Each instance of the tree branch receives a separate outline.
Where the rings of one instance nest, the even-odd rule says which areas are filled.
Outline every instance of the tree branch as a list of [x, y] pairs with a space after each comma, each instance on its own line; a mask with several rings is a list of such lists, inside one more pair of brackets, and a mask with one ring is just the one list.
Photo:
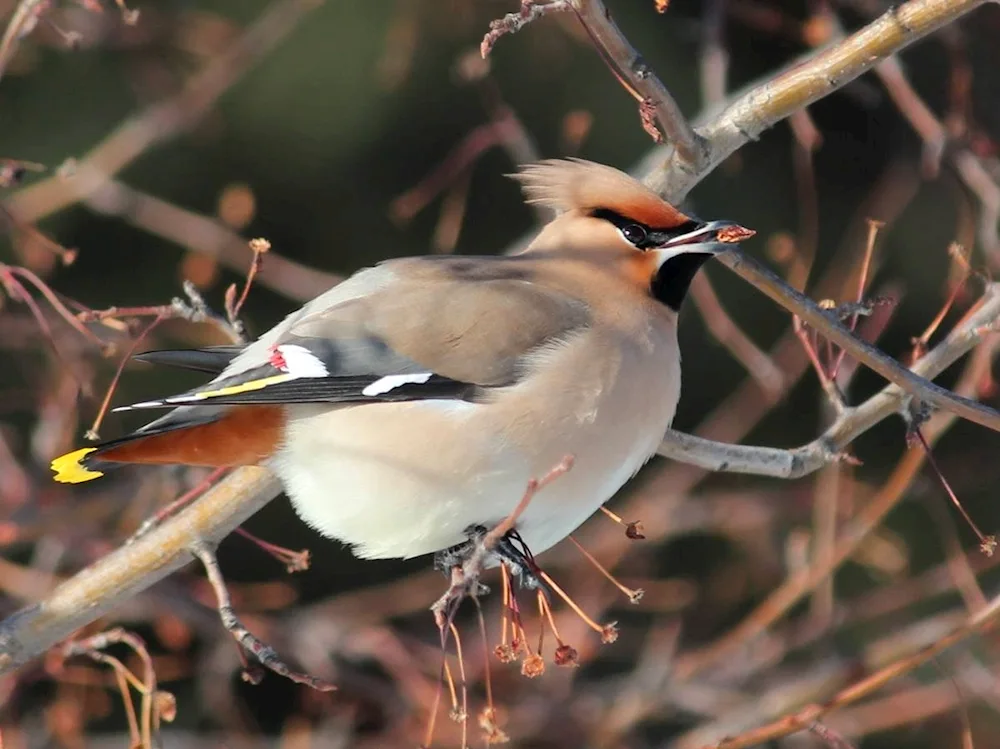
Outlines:
[[602, 0], [522, 0], [519, 13], [509, 13], [504, 18], [491, 22], [490, 27], [481, 44], [482, 57], [487, 57], [501, 36], [519, 31], [526, 25], [550, 12], [573, 11], [593, 42], [596, 49], [603, 57], [627, 91], [637, 100], [644, 128], [660, 143], [666, 141], [675, 149], [684, 164], [700, 165], [707, 159], [707, 146], [694, 130], [667, 89], [616, 25]]
[[[898, 412], [909, 392], [898, 384], [890, 384], [860, 405], [846, 409], [822, 435], [808, 444], [792, 449], [746, 446], [720, 442], [669, 430], [658, 448], [658, 454], [712, 471], [744, 473], [790, 479], [805, 476], [838, 459], [844, 449], [856, 438], [886, 418]], [[1000, 284], [989, 284], [976, 312], [970, 315], [937, 346], [916, 362], [908, 372], [920, 378], [934, 378], [977, 345], [981, 340], [984, 330], [1000, 319]]]
[[277, 0], [239, 37], [189, 80], [181, 91], [144, 109], [126, 120], [81, 158], [70, 176], [54, 175], [20, 190], [6, 201], [7, 208], [20, 221], [32, 223], [76, 203], [98, 188], [155, 144], [170, 139], [198, 121], [227, 89], [239, 80], [246, 71], [265, 56], [294, 29], [309, 12], [321, 5], [314, 0]]
[[719, 257], [719, 260], [773, 300], [798, 316], [823, 336], [839, 346], [856, 359], [918, 399], [938, 408], [951, 411], [957, 415], [996, 431], [1000, 431], [1000, 413], [973, 400], [959, 396], [915, 374], [878, 349], [855, 336], [829, 311], [823, 310], [811, 300], [786, 284], [781, 279], [748, 256], [738, 252], [729, 252]]
[[726, 738], [700, 749], [748, 749], [809, 728], [816, 721], [834, 711], [850, 705], [874, 693], [891, 681], [907, 674], [936, 657], [948, 649], [976, 634], [984, 633], [994, 629], [1000, 616], [1000, 595], [990, 601], [986, 607], [969, 616], [968, 620], [930, 645], [921, 648], [893, 662], [867, 677], [842, 689], [822, 704], [809, 705], [794, 715], [785, 716], [769, 724], [731, 738]]
[[[665, 87], [643, 66], [643, 90], [656, 93], [657, 115], [674, 145], [653, 152], [646, 180], [675, 203], [727, 156], [788, 115], [839, 88], [890, 55], [982, 4], [986, 0], [910, 0], [845, 40], [811, 56], [734, 99], [720, 114], [694, 130], [706, 147], [700, 152], [684, 147], [685, 132], [671, 133], [670, 127], [682, 129], [683, 118], [673, 119]], [[0, 623], [0, 675], [41, 654], [65, 636], [192, 560], [190, 548], [199, 541], [217, 542], [274, 497], [281, 487], [265, 469], [247, 467], [236, 471], [188, 507], [130, 545], [123, 546], [63, 583], [44, 601], [24, 609]], [[894, 384], [856, 408], [847, 410], [821, 439], [783, 457], [778, 450], [756, 450], [673, 434], [661, 446], [662, 453], [706, 465], [694, 452], [718, 455], [720, 464], [705, 467], [778, 476], [802, 476], [828, 462], [839, 448], [896, 409], [908, 393], [992, 428], [1000, 427], [1000, 415], [969, 400], [958, 398], [920, 377], [934, 376], [976, 343], [971, 320], [909, 370], [856, 338], [810, 301], [748, 258], [731, 253], [722, 262]], [[74, 178], [43, 181], [17, 194], [9, 205], [22, 221], [35, 220], [86, 197], [149, 146], [173, 134], [202, 113], [249, 62], [259, 57], [314, 4], [309, 0], [284, 0], [261, 19], [231, 50], [201, 73], [182, 93], [128, 121], [90, 152]], [[578, 13], [595, 13], [595, 43], [611, 45], [632, 75], [636, 58], [597, 1], [575, 0]], [[996, 319], [997, 295], [993, 288], [974, 318], [987, 324]]]
[[[252, 255], [247, 249], [247, 239], [221, 222], [209, 216], [192, 211], [131, 187], [115, 179], [108, 179], [82, 198], [82, 202], [91, 209], [106, 215], [115, 216], [132, 225], [193, 251], [206, 254], [218, 260], [223, 266], [245, 273], [251, 265]], [[303, 302], [315, 297], [342, 280], [341, 276], [315, 269], [271, 251], [256, 278], [256, 282], [290, 299]]]
[[984, 4], [987, 0], [911, 0], [892, 8], [877, 19], [845, 39], [804, 57], [765, 81], [751, 86], [716, 114], [710, 113], [704, 124], [695, 127], [695, 132], [707, 145], [704, 160], [692, 162], [670, 146], [658, 150], [645, 160], [646, 183], [672, 201], [678, 202], [705, 176], [731, 154], [791, 114], [832, 93], [871, 69], [890, 56]]
[[573, 0], [573, 8], [596, 46], [613, 66], [623, 83], [639, 100], [641, 116], [645, 119], [647, 112], [653, 116], [666, 139], [678, 155], [680, 167], [686, 169], [690, 165], [700, 165], [708, 159], [709, 145], [695, 132], [666, 87], [616, 25], [602, 0]]
[[122, 546], [60, 585], [42, 601], [27, 607], [0, 622], [0, 675], [10, 671], [44, 652], [79, 628], [93, 621], [137, 593], [149, 587], [194, 559], [188, 548], [199, 541], [210, 543], [218, 542], [278, 494], [281, 486], [268, 470], [246, 466], [235, 471], [188, 507], [133, 542]]

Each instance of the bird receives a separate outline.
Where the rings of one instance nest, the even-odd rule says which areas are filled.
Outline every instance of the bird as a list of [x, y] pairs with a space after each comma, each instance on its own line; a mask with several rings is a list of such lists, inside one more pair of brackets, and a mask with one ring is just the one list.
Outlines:
[[360, 558], [381, 559], [451, 554], [503, 521], [520, 501], [528, 483], [572, 455], [574, 468], [539, 491], [518, 516], [514, 532], [532, 554], [540, 554], [570, 534], [623, 486], [651, 458], [672, 421], [680, 397], [681, 361], [677, 335], [678, 315], [692, 279], [707, 260], [755, 233], [731, 221], [703, 221], [685, 214], [631, 176], [610, 166], [577, 159], [550, 159], [523, 167], [516, 175], [527, 202], [553, 209], [555, 216], [521, 253], [501, 256], [425, 256], [391, 259], [360, 271], [301, 307], [249, 345], [148, 352], [135, 357], [150, 363], [199, 371], [213, 377], [206, 384], [176, 395], [120, 407], [116, 411], [170, 410], [159, 418], [120, 439], [76, 450], [51, 461], [56, 481], [79, 484], [129, 464], [176, 464], [217, 467], [259, 464], [274, 470], [300, 518], [322, 535], [343, 542]]

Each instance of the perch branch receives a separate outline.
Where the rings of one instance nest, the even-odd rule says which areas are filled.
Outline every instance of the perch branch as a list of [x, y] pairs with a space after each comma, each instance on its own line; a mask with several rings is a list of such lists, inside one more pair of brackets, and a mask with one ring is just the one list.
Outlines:
[[[0, 675], [45, 652], [58, 641], [192, 560], [189, 548], [198, 541], [217, 542], [276, 495], [280, 487], [270, 473], [257, 467], [237, 470], [187, 508], [131, 544], [121, 547], [63, 583], [46, 600], [21, 610], [0, 623]], [[894, 53], [982, 4], [986, 0], [910, 0], [846, 39], [819, 52], [739, 96], [695, 131], [707, 146], [697, 163], [685, 163], [679, 148], [658, 149], [650, 156], [647, 180], [663, 194], [676, 202], [727, 156], [788, 115], [839, 88]], [[150, 146], [174, 134], [200, 116], [250, 62], [257, 60], [315, 4], [309, 0], [287, 0], [271, 8], [234, 46], [201, 73], [181, 93], [127, 121], [87, 154], [75, 176], [45, 180], [16, 194], [8, 205], [21, 221], [34, 221], [89, 195]], [[956, 348], [946, 355], [934, 349], [911, 372], [853, 336], [808, 300], [750, 261], [731, 253], [725, 262], [738, 273], [894, 383], [873, 399], [841, 416], [837, 439], [849, 440], [897, 409], [904, 390], [993, 427], [999, 415], [964, 399], [957, 399], [921, 378], [921, 363], [927, 361], [925, 374], [931, 377], [973, 345], [953, 335], [948, 338]], [[783, 461], [775, 450], [765, 471], [769, 475], [795, 475], [807, 469], [792, 458], [784, 474], [773, 467]], [[735, 452], [727, 468], [745, 470], [746, 448], [727, 446]], [[686, 436], [689, 461], [693, 448], [707, 442]], [[993, 296], [982, 307], [992, 309]]]
[[[737, 445], [709, 440], [669, 429], [658, 450], [659, 455], [714, 471], [756, 474], [790, 479], [802, 477], [837, 459], [845, 448], [855, 439], [881, 421], [897, 412], [907, 394], [907, 390], [896, 384], [892, 383], [860, 405], [846, 409], [822, 435], [808, 444], [792, 449], [783, 449]], [[990, 284], [978, 309], [956, 328], [936, 347], [918, 360], [908, 372], [919, 378], [934, 378], [969, 351], [980, 341], [983, 330], [1000, 319], [1000, 284]]]
[[41, 602], [29, 606], [0, 622], [0, 674], [7, 673], [44, 652], [79, 628], [91, 622], [191, 561], [190, 546], [198, 541], [218, 542], [278, 494], [281, 487], [271, 473], [261, 468], [247, 467], [235, 471], [188, 507], [132, 543], [122, 546], [61, 584]]

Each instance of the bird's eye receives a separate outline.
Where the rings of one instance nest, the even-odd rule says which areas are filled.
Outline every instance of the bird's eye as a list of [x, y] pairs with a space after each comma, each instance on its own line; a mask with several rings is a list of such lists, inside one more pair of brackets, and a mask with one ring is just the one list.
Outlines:
[[647, 232], [642, 226], [635, 224], [629, 224], [621, 228], [622, 235], [633, 245], [638, 246], [644, 242], [647, 238]]

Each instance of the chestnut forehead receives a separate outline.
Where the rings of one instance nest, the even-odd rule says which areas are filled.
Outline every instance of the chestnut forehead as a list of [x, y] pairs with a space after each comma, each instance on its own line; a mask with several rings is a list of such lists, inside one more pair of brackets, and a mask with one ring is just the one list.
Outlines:
[[607, 208], [601, 208], [590, 212], [592, 217], [605, 220], [620, 229], [630, 225], [637, 225], [641, 227], [648, 233], [658, 235], [665, 239], [687, 233], [696, 230], [701, 224], [699, 220], [688, 218], [681, 222], [666, 226], [658, 226], [645, 223], [639, 220]]

